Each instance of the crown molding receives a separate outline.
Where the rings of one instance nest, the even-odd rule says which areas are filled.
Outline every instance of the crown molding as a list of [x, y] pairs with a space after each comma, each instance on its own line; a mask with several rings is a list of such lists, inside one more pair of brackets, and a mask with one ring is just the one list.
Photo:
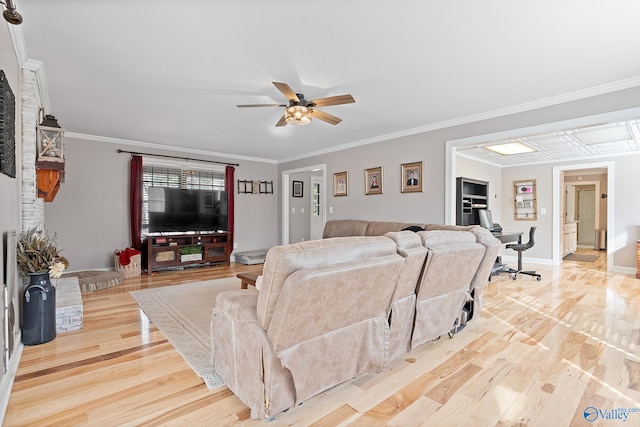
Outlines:
[[75, 139], [109, 143], [111, 144], [126, 145], [157, 149], [184, 154], [185, 153], [216, 157], [220, 158], [229, 159], [251, 161], [255, 162], [276, 164], [276, 160], [230, 154], [198, 149], [178, 147], [161, 144], [147, 142], [100, 136], [73, 132], [65, 130], [65, 138], [71, 138]]
[[330, 148], [279, 160], [278, 163], [284, 163], [339, 151], [360, 146], [437, 130], [505, 116], [560, 104], [631, 88], [640, 86], [640, 76], [631, 78], [551, 97], [509, 107], [435, 123], [428, 125], [404, 130], [388, 134], [353, 142]]
[[21, 68], [35, 72], [41, 102], [46, 112], [50, 112], [51, 110], [50, 100], [48, 94], [48, 88], [45, 71], [44, 70], [44, 63], [31, 59], [29, 59], [25, 40], [21, 25], [8, 25], [9, 32], [16, 55], [17, 61]]
[[18, 63], [21, 66], [27, 61], [28, 57], [26, 45], [24, 38], [24, 35], [22, 30], [22, 26], [18, 25], [14, 25], [8, 24], [7, 26], [9, 30]]
[[38, 84], [38, 88], [40, 96], [40, 100], [43, 107], [45, 111], [45, 113], [50, 114], [52, 110], [51, 109], [50, 99], [48, 93], [48, 86], [43, 62], [31, 59], [27, 59], [22, 66], [23, 69], [31, 71], [35, 73]]

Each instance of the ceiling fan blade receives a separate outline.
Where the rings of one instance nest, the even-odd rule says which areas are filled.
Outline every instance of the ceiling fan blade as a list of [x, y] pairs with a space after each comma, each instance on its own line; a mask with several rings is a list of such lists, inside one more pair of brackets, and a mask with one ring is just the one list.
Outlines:
[[321, 107], [323, 106], [338, 105], [344, 104], [355, 103], [355, 99], [349, 94], [344, 94], [346, 95], [332, 96], [333, 97], [320, 98], [309, 102]]
[[241, 104], [239, 105], [235, 105], [239, 108], [243, 108], [262, 107], [285, 107], [288, 105], [280, 104]]
[[343, 120], [339, 118], [330, 114], [317, 110], [313, 109], [315, 110], [311, 110], [311, 113], [312, 117], [326, 122], [333, 125], [336, 125], [342, 121]]
[[276, 88], [282, 92], [287, 98], [288, 99], [293, 100], [296, 102], [300, 102], [300, 101], [296, 93], [291, 89], [289, 85], [285, 83], [273, 82], [272, 82]]
[[285, 119], [285, 115], [283, 113], [283, 115], [280, 119], [276, 124], [275, 127], [277, 127], [286, 126], [287, 124]]

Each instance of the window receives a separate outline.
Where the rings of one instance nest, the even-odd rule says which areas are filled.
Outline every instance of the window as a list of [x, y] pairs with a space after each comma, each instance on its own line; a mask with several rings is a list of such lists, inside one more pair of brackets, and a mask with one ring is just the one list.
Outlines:
[[[189, 189], [214, 190], [225, 190], [225, 174], [223, 170], [214, 170], [182, 169], [177, 167], [154, 165], [143, 165], [142, 217], [142, 226], [141, 235], [147, 235], [149, 230], [149, 187], [163, 187]], [[163, 203], [163, 200], [152, 200], [151, 203]]]

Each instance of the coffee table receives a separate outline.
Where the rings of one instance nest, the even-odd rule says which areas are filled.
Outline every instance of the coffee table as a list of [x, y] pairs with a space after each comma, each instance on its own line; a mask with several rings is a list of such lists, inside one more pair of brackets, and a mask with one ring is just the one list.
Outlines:
[[239, 273], [238, 272], [237, 277], [241, 279], [241, 289], [247, 289], [249, 284], [250, 285], [255, 286], [256, 281], [258, 277], [258, 275], [251, 273]]

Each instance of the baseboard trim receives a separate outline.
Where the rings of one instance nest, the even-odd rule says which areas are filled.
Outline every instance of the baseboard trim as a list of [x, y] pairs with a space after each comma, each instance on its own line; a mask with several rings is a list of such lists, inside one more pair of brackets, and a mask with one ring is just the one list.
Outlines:
[[637, 273], [637, 269], [632, 267], [617, 266], [613, 265], [613, 271], [617, 273], [625, 274], [634, 275]]
[[21, 332], [18, 337], [19, 342], [10, 360], [10, 364], [6, 374], [2, 377], [2, 381], [0, 383], [0, 425], [4, 425], [4, 419], [8, 405], [12, 387], [16, 376], [19, 364], [24, 346], [21, 340]]

